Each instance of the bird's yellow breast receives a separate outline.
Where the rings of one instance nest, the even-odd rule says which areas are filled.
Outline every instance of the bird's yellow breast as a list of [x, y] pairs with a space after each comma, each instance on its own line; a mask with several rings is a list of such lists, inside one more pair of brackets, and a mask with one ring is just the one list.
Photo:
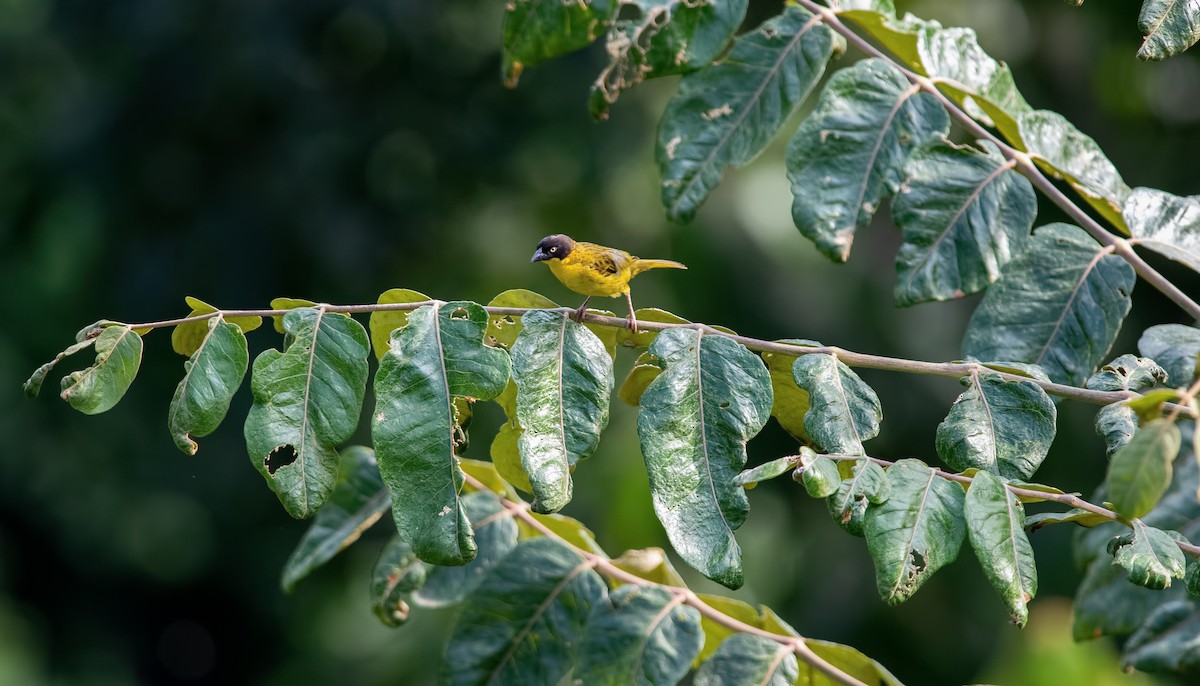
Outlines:
[[631, 271], [628, 262], [619, 265], [614, 273], [598, 269], [593, 260], [576, 249], [564, 259], [547, 259], [547, 264], [558, 280], [573, 291], [588, 296], [603, 296], [618, 297], [628, 291], [628, 284], [631, 277]]

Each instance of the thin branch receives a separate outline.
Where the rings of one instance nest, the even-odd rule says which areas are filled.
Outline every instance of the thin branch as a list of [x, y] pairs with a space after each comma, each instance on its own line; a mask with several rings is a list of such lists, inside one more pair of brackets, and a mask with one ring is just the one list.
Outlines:
[[[833, 346], [808, 346], [760, 339], [723, 332], [709, 325], [693, 323], [673, 323], [644, 321], [639, 323], [639, 331], [661, 331], [673, 328], [700, 329], [704, 334], [728, 337], [753, 351], [795, 356], [810, 354], [831, 354], [849, 366], [904, 373], [938, 376], [958, 379], [974, 373], [991, 372], [1008, 381], [1026, 381], [1037, 385], [1050, 395], [1100, 405], [1107, 405], [1139, 398], [1142, 394], [1131, 391], [1099, 391], [1041, 380], [992, 368], [983, 363], [967, 362], [936, 363], [860, 353]], [[281, 316], [291, 310], [223, 310], [181, 318], [127, 325], [136, 330], [149, 330], [209, 319], [215, 317]], [[329, 312], [356, 314], [386, 311], [408, 311], [431, 305], [444, 305], [445, 301], [429, 300], [412, 303], [382, 303], [359, 305], [317, 305]], [[627, 326], [627, 319], [596, 314], [590, 311], [584, 315], [584, 321], [608, 327], [623, 328]], [[519, 317], [535, 308], [498, 307], [485, 306], [489, 315]], [[1198, 414], [1195, 408], [1169, 403], [1164, 406], [1184, 417], [1196, 419]], [[553, 308], [552, 311], [574, 314], [573, 308]]]
[[1169, 298], [1194, 319], [1200, 319], [1200, 305], [1142, 259], [1127, 240], [1109, 232], [1090, 215], [1061, 191], [1038, 167], [1030, 155], [1015, 148], [982, 126], [956, 103], [938, 89], [935, 81], [911, 70], [846, 26], [832, 10], [811, 0], [791, 0], [820, 17], [824, 23], [865, 54], [888, 61], [912, 83], [936, 98], [946, 109], [971, 135], [995, 144], [1007, 159], [1015, 162], [1020, 173], [1028, 178], [1042, 193], [1104, 246], [1110, 246], [1131, 265], [1139, 276]]
[[[847, 686], [867, 686], [863, 682], [833, 666], [809, 648], [803, 637], [777, 634], [746, 623], [723, 613], [704, 602], [690, 589], [656, 583], [638, 576], [618, 567], [607, 557], [576, 547], [532, 516], [528, 503], [511, 501], [497, 494], [501, 503], [512, 515], [539, 532], [543, 536], [553, 539], [570, 548], [590, 563], [601, 574], [625, 584], [658, 587], [680, 598], [683, 603], [694, 608], [702, 615], [717, 624], [737, 632], [750, 634], [774, 641], [792, 650], [798, 658], [837, 683]], [[474, 489], [492, 492], [487, 486], [470, 475], [464, 473], [464, 481]]]

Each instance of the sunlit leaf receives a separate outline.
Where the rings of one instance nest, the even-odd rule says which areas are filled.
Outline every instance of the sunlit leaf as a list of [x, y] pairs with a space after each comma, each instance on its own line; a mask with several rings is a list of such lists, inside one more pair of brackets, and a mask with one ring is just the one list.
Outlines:
[[1137, 53], [1137, 57], [1142, 60], [1162, 60], [1183, 52], [1200, 40], [1200, 5], [1193, 1], [1181, 0], [1144, 0], [1138, 18], [1138, 27], [1145, 39]]
[[[803, 443], [811, 442], [804, 427], [804, 418], [810, 407], [808, 392], [797, 385], [793, 373], [793, 367], [798, 356], [770, 352], [760, 354], [768, 366], [774, 398], [771, 413], [782, 427], [794, 438]], [[818, 346], [818, 342], [801, 339], [785, 339], [775, 342], [806, 346]]]
[[[209, 335], [209, 320], [201, 320], [179, 324], [173, 328], [171, 339], [174, 351], [186, 357], [191, 357]], [[259, 316], [240, 316], [238, 317], [222, 317], [225, 321], [237, 326], [244, 334], [260, 327], [263, 319]], [[191, 309], [187, 317], [207, 314], [219, 311], [213, 306], [192, 296], [186, 296], [184, 301]]]
[[233, 397], [241, 383], [249, 364], [247, 343], [241, 327], [219, 316], [205, 321], [206, 336], [194, 347], [190, 359], [184, 362], [185, 373], [173, 396], [168, 413], [168, 427], [177, 446], [188, 455], [196, 454], [198, 447], [193, 438], [209, 435], [217, 428], [226, 415]]
[[588, 623], [586, 634], [579, 650], [579, 662], [573, 677], [581, 684], [624, 686], [645, 686], [676, 683], [687, 674], [704, 641], [699, 612], [684, 604], [686, 595], [651, 586], [625, 585], [613, 591], [606, 602], [599, 602]]
[[[557, 308], [558, 304], [536, 292], [525, 289], [510, 289], [499, 294], [488, 303], [488, 307], [511, 308], [549, 309]], [[488, 314], [487, 335], [500, 347], [510, 350], [523, 329], [520, 315], [508, 315]]]
[[[535, 520], [569, 545], [584, 551], [607, 557], [605, 552], [596, 541], [595, 534], [588, 527], [578, 520], [558, 513], [547, 514], [531, 513]], [[541, 536], [540, 532], [533, 531], [532, 535]]]
[[1197, 359], [1200, 354], [1200, 328], [1178, 324], [1163, 324], [1148, 328], [1142, 335], [1138, 342], [1138, 349], [1141, 355], [1152, 359], [1166, 371], [1168, 376], [1166, 382], [1175, 385], [1188, 385], [1197, 375]]
[[1143, 516], [1152, 510], [1166, 491], [1172, 480], [1172, 463], [1180, 450], [1181, 438], [1179, 428], [1172, 422], [1158, 418], [1138, 429], [1131, 440], [1114, 454], [1110, 463], [1106, 485], [1109, 499], [1118, 513], [1130, 519]]
[[986, 471], [981, 471], [974, 477], [965, 497], [964, 510], [968, 538], [986, 576], [1005, 604], [1014, 623], [1024, 627], [1028, 617], [1027, 603], [1037, 594], [1037, 575], [1032, 547], [1024, 531], [1025, 515], [1022, 505], [997, 477]]
[[808, 393], [810, 406], [804, 418], [805, 429], [813, 441], [823, 452], [833, 454], [864, 454], [863, 442], [877, 435], [882, 417], [882, 409], [878, 398], [873, 389], [860, 379], [857, 374], [833, 355], [825, 354], [811, 354], [798, 357], [793, 366], [793, 377], [797, 385]]
[[[1127, 199], [1122, 213], [1131, 234], [1130, 244], [1143, 246], [1200, 272], [1200, 201], [1195, 198], [1181, 197], [1151, 188], [1135, 188]], [[1195, 8], [1200, 19], [1200, 4]]]
[[612, 560], [613, 565], [623, 570], [642, 578], [658, 584], [677, 587], [685, 587], [686, 583], [673, 566], [663, 549], [655, 547], [625, 551], [621, 556]]
[[474, 559], [462, 566], [431, 566], [424, 584], [412, 594], [413, 603], [425, 607], [445, 607], [459, 604], [480, 585], [491, 569], [500, 563], [517, 545], [518, 527], [511, 514], [492, 493], [476, 492], [464, 496], [461, 501], [474, 533], [474, 539], [478, 552]]
[[[371, 343], [377, 360], [382, 358], [389, 348], [389, 342], [392, 332], [407, 325], [410, 310], [381, 310], [372, 312], [369, 319], [369, 326]], [[377, 304], [401, 304], [423, 302], [431, 299], [424, 294], [413, 290], [398, 288], [393, 288], [381, 294], [377, 300]]]

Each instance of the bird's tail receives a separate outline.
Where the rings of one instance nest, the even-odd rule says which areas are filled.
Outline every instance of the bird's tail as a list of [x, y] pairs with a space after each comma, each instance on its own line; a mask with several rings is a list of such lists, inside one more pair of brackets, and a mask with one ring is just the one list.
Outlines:
[[681, 263], [674, 261], [662, 259], [648, 259], [636, 258], [631, 265], [631, 276], [639, 274], [649, 269], [664, 268], [687, 269], [687, 267]]

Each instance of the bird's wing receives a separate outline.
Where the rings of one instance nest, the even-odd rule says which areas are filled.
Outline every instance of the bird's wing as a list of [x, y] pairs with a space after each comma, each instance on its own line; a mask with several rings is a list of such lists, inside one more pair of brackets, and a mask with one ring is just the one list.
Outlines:
[[622, 270], [630, 259], [616, 251], [603, 249], [597, 250], [593, 258], [591, 266], [598, 272], [606, 276], [612, 276], [618, 274]]

